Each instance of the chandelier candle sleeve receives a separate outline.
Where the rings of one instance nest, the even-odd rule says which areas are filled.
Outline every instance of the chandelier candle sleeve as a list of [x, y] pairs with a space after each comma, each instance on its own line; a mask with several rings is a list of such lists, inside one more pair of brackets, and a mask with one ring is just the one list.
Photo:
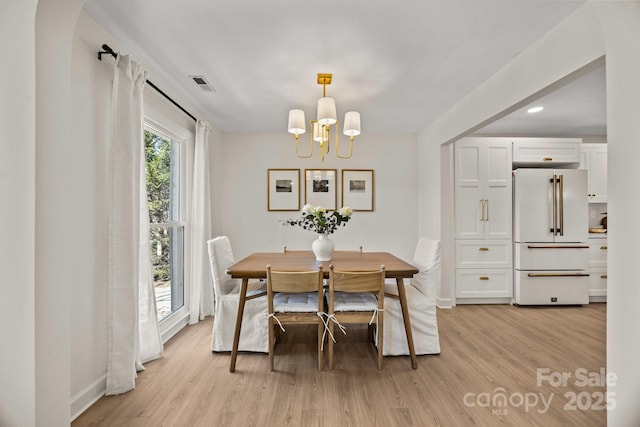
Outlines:
[[306, 132], [306, 128], [304, 111], [299, 109], [294, 109], [289, 111], [288, 131], [296, 136], [296, 140], [299, 134], [303, 134]]
[[322, 125], [329, 126], [335, 124], [337, 121], [336, 107], [335, 100], [330, 97], [323, 97], [318, 100], [317, 107], [317, 119], [319, 124]]

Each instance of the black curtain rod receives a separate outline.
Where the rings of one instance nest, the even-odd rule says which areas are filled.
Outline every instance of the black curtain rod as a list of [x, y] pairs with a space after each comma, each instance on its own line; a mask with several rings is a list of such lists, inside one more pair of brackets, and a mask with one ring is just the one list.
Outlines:
[[[168, 95], [153, 83], [149, 80], [146, 80], [146, 83], [158, 92], [188, 116], [192, 119], [197, 122], [196, 118]], [[108, 54], [116, 58], [117, 54], [111, 47], [104, 43], [102, 46], [103, 51], [98, 52], [98, 58], [101, 62], [103, 54]]]

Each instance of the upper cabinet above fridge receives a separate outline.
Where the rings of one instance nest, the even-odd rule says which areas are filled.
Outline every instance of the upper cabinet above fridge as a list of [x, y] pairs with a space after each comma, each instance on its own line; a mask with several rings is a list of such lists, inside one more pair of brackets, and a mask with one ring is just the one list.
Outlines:
[[513, 168], [527, 167], [560, 168], [577, 168], [581, 160], [581, 138], [512, 138], [513, 144]]

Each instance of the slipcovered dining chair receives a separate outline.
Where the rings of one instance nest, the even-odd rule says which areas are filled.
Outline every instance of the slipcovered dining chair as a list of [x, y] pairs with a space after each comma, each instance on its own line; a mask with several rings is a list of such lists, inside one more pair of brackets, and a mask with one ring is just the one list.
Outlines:
[[317, 324], [317, 341], [318, 369], [323, 370], [323, 337], [324, 323], [321, 316], [324, 315], [324, 299], [322, 266], [318, 270], [301, 272], [295, 271], [272, 271], [271, 266], [267, 265], [268, 318], [269, 352], [270, 370], [274, 371], [275, 329], [276, 325], [285, 333], [284, 324]]
[[[232, 350], [239, 299], [240, 281], [229, 277], [226, 273], [227, 268], [235, 263], [230, 241], [227, 236], [220, 236], [207, 241], [214, 292], [214, 312], [212, 342], [211, 349], [215, 352], [224, 352]], [[247, 298], [243, 314], [242, 325], [238, 348], [239, 351], [261, 352], [268, 353], [268, 333], [265, 320], [267, 315], [266, 283], [250, 283], [247, 292]]]
[[385, 300], [384, 295], [385, 266], [381, 266], [380, 270], [362, 272], [340, 271], [334, 271], [334, 266], [330, 265], [328, 308], [328, 322], [330, 335], [328, 342], [328, 353], [329, 369], [333, 369], [334, 338], [334, 325], [337, 324], [344, 333], [343, 324], [364, 323], [372, 324], [375, 319], [377, 327], [376, 341], [378, 345], [377, 362], [379, 370], [383, 368], [383, 341]]
[[[440, 354], [439, 336], [436, 313], [436, 294], [440, 279], [440, 240], [437, 240], [421, 237], [417, 244], [412, 263], [420, 270], [405, 287], [415, 350], [415, 355], [434, 354]], [[385, 290], [384, 355], [409, 355], [409, 351], [401, 308], [398, 296], [397, 284], [395, 280], [386, 279]]]

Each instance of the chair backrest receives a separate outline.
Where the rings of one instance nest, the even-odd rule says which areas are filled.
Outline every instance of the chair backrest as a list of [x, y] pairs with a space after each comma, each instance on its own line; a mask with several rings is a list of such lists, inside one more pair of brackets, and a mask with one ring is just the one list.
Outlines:
[[427, 238], [428, 237], [421, 237], [418, 242], [415, 251], [413, 261], [414, 265], [420, 270], [411, 280], [411, 284], [416, 288], [424, 295], [429, 298], [435, 298], [440, 278], [440, 253], [441, 241]]
[[239, 280], [230, 278], [226, 273], [227, 268], [234, 264], [235, 262], [229, 238], [226, 236], [220, 236], [207, 241], [210, 263], [214, 289], [214, 296], [230, 294], [239, 292], [240, 285]]
[[334, 292], [362, 293], [363, 292], [373, 292], [378, 294], [379, 306], [383, 307], [384, 296], [385, 266], [382, 264], [380, 270], [370, 271], [335, 271], [333, 265], [330, 265], [329, 290], [329, 298], [330, 310], [333, 310], [333, 296]]
[[275, 271], [271, 270], [271, 266], [267, 265], [266, 269], [267, 273], [267, 284], [268, 288], [275, 292], [297, 293], [322, 291], [322, 266], [319, 267], [319, 270], [307, 271]]

